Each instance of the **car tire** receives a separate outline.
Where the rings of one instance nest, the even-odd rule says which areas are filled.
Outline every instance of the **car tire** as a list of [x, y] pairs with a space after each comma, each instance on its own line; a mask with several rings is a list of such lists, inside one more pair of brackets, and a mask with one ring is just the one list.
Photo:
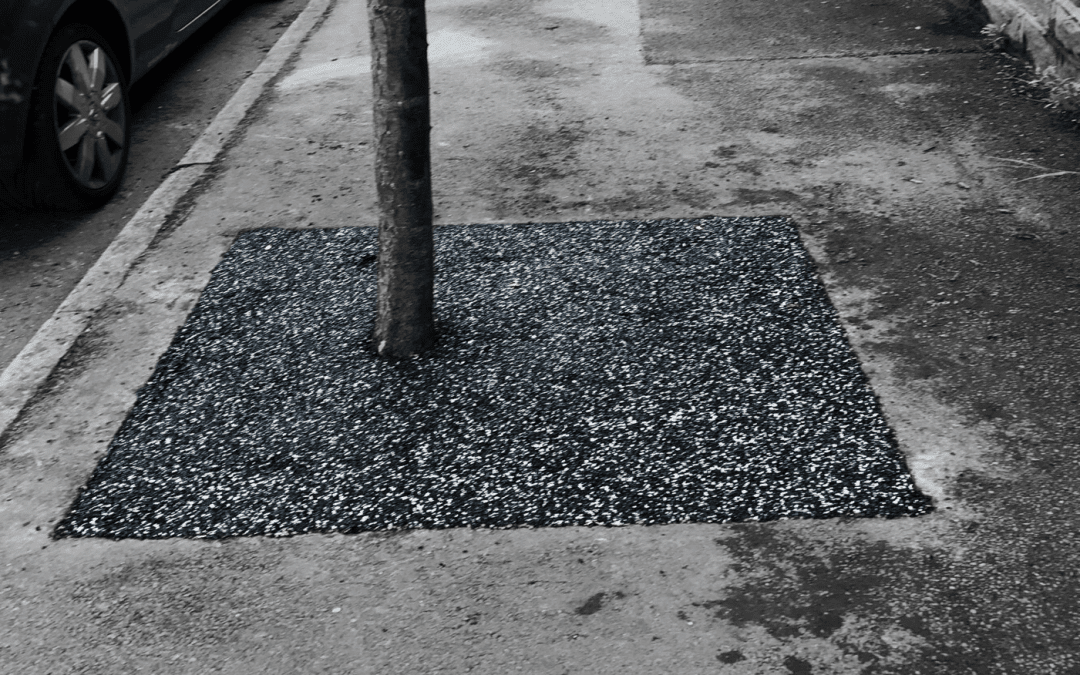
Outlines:
[[70, 211], [87, 210], [104, 204], [116, 193], [123, 179], [130, 145], [130, 111], [127, 79], [111, 45], [91, 26], [72, 22], [59, 28], [47, 44], [35, 81], [24, 168], [4, 182], [9, 199], [26, 208]]

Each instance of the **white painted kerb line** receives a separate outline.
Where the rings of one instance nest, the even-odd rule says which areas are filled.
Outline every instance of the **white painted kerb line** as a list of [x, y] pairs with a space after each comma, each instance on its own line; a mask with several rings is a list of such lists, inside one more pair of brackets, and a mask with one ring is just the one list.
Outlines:
[[140, 208], [62, 303], [0, 375], [0, 438], [4, 434], [86, 328], [93, 317], [118, 287], [139, 256], [143, 254], [178, 203], [198, 181], [221, 152], [270, 80], [277, 75], [333, 4], [335, 0], [311, 0], [306, 7], [277, 41], [260, 64], [248, 77], [178, 163], [177, 167]]

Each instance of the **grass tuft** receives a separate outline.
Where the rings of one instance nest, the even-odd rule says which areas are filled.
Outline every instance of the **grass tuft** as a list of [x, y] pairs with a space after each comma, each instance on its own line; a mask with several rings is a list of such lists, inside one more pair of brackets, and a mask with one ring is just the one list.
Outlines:
[[1021, 166], [1027, 168], [1039, 170], [1045, 172], [1040, 174], [1017, 180], [1016, 182], [1025, 182], [1031, 180], [1067, 175], [1080, 175], [1080, 171], [1066, 170], [1057, 170], [1047, 167], [1042, 166], [1031, 161], [1014, 159], [997, 157], [989, 157], [992, 159], [1009, 163], [1009, 166]]

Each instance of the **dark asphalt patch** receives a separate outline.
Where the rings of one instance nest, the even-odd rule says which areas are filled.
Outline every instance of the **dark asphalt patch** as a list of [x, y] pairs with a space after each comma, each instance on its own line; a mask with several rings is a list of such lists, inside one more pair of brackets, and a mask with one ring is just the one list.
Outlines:
[[96, 470], [54, 535], [124, 538], [267, 536], [388, 529], [649, 524], [814, 518], [915, 516], [930, 511], [929, 500], [915, 489], [880, 409], [792, 223], [783, 218], [445, 226], [436, 229], [438, 347], [419, 359], [396, 363], [378, 360], [367, 347], [373, 319], [375, 239], [372, 229], [258, 230], [242, 234], [217, 268], [200, 301], [164, 356]]

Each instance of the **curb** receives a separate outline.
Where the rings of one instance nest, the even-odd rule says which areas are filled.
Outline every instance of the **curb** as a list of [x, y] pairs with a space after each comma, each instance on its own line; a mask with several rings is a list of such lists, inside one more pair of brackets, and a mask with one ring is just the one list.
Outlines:
[[216, 160], [269, 83], [283, 68], [331, 7], [335, 0], [311, 0], [277, 41], [260, 64], [249, 76], [193, 144], [171, 173], [124, 226], [121, 231], [55, 311], [0, 375], [0, 442], [4, 436], [105, 302], [120, 285], [137, 260], [148, 248], [181, 201], [203, 177], [211, 163]]

